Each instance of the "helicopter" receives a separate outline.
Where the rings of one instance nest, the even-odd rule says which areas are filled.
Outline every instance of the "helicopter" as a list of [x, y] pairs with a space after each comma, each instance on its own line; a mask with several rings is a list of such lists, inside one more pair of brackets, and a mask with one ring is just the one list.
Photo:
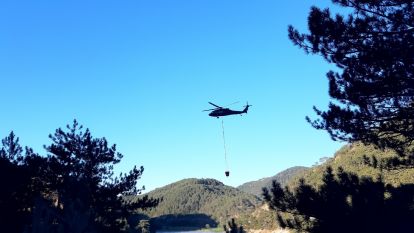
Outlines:
[[223, 116], [234, 115], [240, 114], [247, 113], [249, 107], [253, 105], [246, 104], [244, 109], [241, 111], [232, 110], [228, 108], [221, 107], [213, 103], [209, 102], [207, 102], [217, 108], [215, 108], [202, 111], [211, 111], [209, 114], [209, 116], [218, 118]]

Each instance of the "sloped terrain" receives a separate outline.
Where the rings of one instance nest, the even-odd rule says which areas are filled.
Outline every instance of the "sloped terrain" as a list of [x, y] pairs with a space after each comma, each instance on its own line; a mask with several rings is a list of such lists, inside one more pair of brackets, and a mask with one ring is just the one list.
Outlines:
[[267, 188], [271, 187], [273, 180], [277, 181], [283, 186], [287, 185], [289, 181], [293, 178], [302, 174], [307, 170], [309, 169], [309, 168], [301, 166], [296, 166], [287, 169], [271, 177], [262, 178], [262, 179], [245, 183], [237, 187], [239, 189], [243, 191], [257, 196], [261, 198], [262, 193], [262, 189], [266, 187]]
[[[192, 178], [182, 180], [154, 190], [146, 194], [150, 197], [163, 199], [156, 208], [154, 208], [143, 213], [154, 219], [160, 224], [177, 226], [181, 224], [184, 226], [191, 222], [198, 221], [203, 227], [207, 224], [212, 227], [222, 225], [232, 218], [244, 218], [252, 213], [261, 205], [261, 201], [255, 196], [226, 185], [214, 179], [196, 179]], [[196, 217], [197, 219], [191, 218]]]
[[371, 145], [364, 145], [361, 143], [353, 143], [344, 146], [336, 152], [334, 156], [321, 165], [313, 167], [305, 172], [300, 176], [294, 177], [289, 184], [295, 186], [300, 178], [304, 178], [307, 183], [314, 185], [320, 185], [321, 183], [322, 176], [327, 167], [331, 166], [335, 172], [341, 166], [345, 171], [354, 173], [361, 177], [371, 177], [375, 179], [380, 175], [381, 175], [384, 182], [396, 186], [404, 184], [414, 183], [414, 168], [402, 168], [389, 170], [385, 169], [381, 170], [379, 164], [376, 168], [365, 163], [364, 160], [371, 160], [375, 157], [380, 165], [381, 160], [397, 156], [395, 152], [391, 150], [380, 150]]

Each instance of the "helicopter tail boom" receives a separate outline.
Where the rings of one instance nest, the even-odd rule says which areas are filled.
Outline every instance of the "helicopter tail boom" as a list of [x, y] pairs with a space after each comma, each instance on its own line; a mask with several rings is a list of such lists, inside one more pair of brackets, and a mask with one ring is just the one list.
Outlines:
[[249, 108], [250, 106], [252, 106], [247, 103], [243, 111], [241, 112], [243, 113], [247, 113]]

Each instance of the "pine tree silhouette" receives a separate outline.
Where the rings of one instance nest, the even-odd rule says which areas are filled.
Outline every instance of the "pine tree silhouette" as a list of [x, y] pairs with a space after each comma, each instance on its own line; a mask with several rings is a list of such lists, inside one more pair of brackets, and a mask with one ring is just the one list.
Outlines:
[[140, 194], [143, 188], [136, 188], [137, 182], [143, 172], [143, 167], [134, 167], [129, 173], [114, 176], [113, 166], [121, 161], [122, 155], [116, 149], [115, 145], [109, 146], [106, 138], [94, 138], [88, 129], [83, 131], [81, 127], [75, 119], [73, 124], [67, 126], [67, 130], [57, 129], [54, 134], [49, 136], [52, 141], [50, 145], [44, 147], [48, 152], [47, 156], [41, 156], [33, 152], [31, 148], [22, 148], [13, 132], [3, 140], [0, 150], [0, 180], [1, 184], [0, 199], [0, 228], [6, 232], [52, 232], [65, 233], [120, 232], [126, 229], [128, 216], [138, 209], [144, 209], [156, 206], [159, 200], [146, 197], [134, 198], [134, 202], [125, 200], [124, 196]]
[[332, 0], [334, 4], [347, 8], [353, 12], [346, 17], [339, 15], [332, 16], [330, 10], [312, 7], [308, 18], [309, 34], [302, 34], [292, 26], [289, 26], [289, 37], [293, 43], [308, 53], [321, 55], [327, 62], [335, 64], [341, 72], [330, 71], [326, 74], [329, 81], [329, 94], [336, 101], [330, 102], [328, 111], [321, 111], [315, 107], [316, 113], [321, 117], [314, 121], [307, 118], [315, 128], [326, 130], [334, 140], [357, 141], [373, 143], [382, 148], [387, 147], [393, 148], [403, 156], [413, 157], [413, 147], [408, 147], [414, 140], [414, 23], [414, 1], [384, 0]]
[[323, 183], [317, 189], [307, 184], [303, 179], [293, 192], [287, 188], [281, 188], [279, 183], [275, 182], [270, 190], [264, 189], [264, 198], [271, 208], [277, 212], [277, 220], [282, 228], [290, 228], [302, 232], [336, 232], [340, 233], [351, 232], [361, 233], [368, 232], [375, 232], [379, 233], [394, 232], [400, 233], [409, 232], [414, 228], [414, 218], [413, 201], [414, 185], [403, 185], [399, 187], [395, 187], [384, 184], [380, 176], [376, 181], [369, 178], [360, 179], [356, 175], [345, 172], [341, 168], [335, 175], [330, 167], [328, 167], [323, 177]]
[[[329, 71], [327, 75], [329, 82], [329, 93], [333, 100], [326, 112], [313, 107], [320, 118], [316, 120], [306, 119], [317, 129], [327, 130], [333, 140], [342, 140], [350, 142], [360, 141], [373, 144], [381, 148], [392, 148], [402, 157], [378, 161], [374, 155], [371, 159], [365, 156], [364, 162], [380, 169], [413, 168], [414, 162], [414, 85], [414, 1], [380, 0], [332, 0], [333, 3], [348, 8], [352, 12], [346, 17], [339, 15], [331, 16], [330, 10], [312, 7], [308, 19], [309, 34], [303, 34], [289, 25], [289, 37], [293, 43], [308, 53], [321, 55], [327, 62], [335, 64], [341, 72]], [[381, 176], [376, 180], [369, 178], [360, 178], [339, 168], [335, 175], [330, 167], [325, 173], [320, 187], [314, 188], [301, 180], [299, 185], [293, 192], [275, 182], [270, 190], [264, 189], [263, 194], [266, 201], [277, 213], [277, 220], [280, 226], [290, 228], [300, 232], [377, 232], [410, 232], [414, 227], [414, 183], [395, 187], [384, 183]]]

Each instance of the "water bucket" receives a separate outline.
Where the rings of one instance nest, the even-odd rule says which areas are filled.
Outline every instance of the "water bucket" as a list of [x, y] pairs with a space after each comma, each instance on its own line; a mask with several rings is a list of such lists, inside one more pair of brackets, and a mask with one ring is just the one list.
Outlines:
[[226, 178], [227, 177], [228, 177], [230, 173], [229, 171], [225, 171]]

